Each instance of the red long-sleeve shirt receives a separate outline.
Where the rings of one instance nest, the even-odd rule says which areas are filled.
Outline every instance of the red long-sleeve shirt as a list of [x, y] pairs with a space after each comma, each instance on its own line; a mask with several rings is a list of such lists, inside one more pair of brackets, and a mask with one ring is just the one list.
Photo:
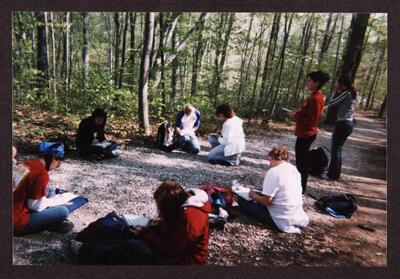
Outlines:
[[172, 229], [167, 232], [157, 233], [154, 229], [144, 228], [139, 233], [138, 238], [150, 241], [158, 247], [164, 255], [176, 258], [176, 259], [179, 264], [193, 265], [198, 265], [206, 263], [208, 256], [209, 228], [208, 213], [210, 213], [212, 209], [211, 204], [208, 202], [201, 207], [187, 206], [182, 208], [181, 214], [177, 219]]
[[306, 101], [301, 109], [295, 113], [296, 126], [295, 131], [295, 135], [299, 137], [310, 137], [316, 134], [317, 132], [321, 114], [324, 106], [324, 97], [323, 92], [320, 90], [310, 96], [308, 100]]

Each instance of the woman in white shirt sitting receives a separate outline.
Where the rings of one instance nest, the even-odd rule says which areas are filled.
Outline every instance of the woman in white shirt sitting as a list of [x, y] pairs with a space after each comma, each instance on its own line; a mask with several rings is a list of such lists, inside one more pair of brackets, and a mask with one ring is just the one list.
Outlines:
[[215, 134], [209, 134], [209, 142], [213, 149], [209, 152], [208, 157], [208, 161], [213, 164], [218, 164], [230, 166], [239, 165], [242, 152], [245, 150], [245, 137], [243, 129], [243, 122], [240, 118], [236, 116], [232, 108], [227, 104], [221, 104], [216, 109], [216, 115], [223, 124], [220, 138]]
[[267, 172], [264, 179], [262, 192], [258, 193], [252, 189], [249, 194], [253, 201], [247, 201], [240, 197], [238, 201], [240, 208], [246, 213], [261, 222], [272, 227], [288, 233], [301, 233], [299, 228], [306, 227], [309, 222], [309, 218], [303, 210], [303, 206], [301, 180], [301, 176], [296, 167], [288, 162], [289, 156], [287, 148], [279, 146], [275, 146], [268, 154], [268, 158], [271, 167]]

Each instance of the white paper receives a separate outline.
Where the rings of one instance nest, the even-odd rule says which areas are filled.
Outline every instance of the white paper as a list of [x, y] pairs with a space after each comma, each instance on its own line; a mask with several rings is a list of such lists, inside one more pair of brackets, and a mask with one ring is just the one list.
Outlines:
[[236, 186], [232, 186], [232, 191], [238, 195], [239, 196], [243, 198], [248, 201], [250, 201], [253, 199], [249, 197], [250, 188], [245, 187], [240, 185], [234, 185]]
[[292, 110], [285, 108], [280, 108], [283, 110], [287, 112], [292, 112]]
[[128, 226], [140, 226], [145, 227], [148, 225], [149, 221], [149, 219], [143, 216], [131, 214], [125, 214], [122, 216], [125, 222]]
[[15, 191], [20, 185], [20, 184], [25, 177], [27, 176], [30, 171], [29, 168], [22, 164], [17, 164], [13, 166], [12, 173], [12, 178], [14, 182], [13, 187], [13, 191]]
[[107, 141], [105, 141], [95, 144], [91, 144], [94, 146], [98, 146], [104, 148], [106, 148], [111, 145], [111, 143]]

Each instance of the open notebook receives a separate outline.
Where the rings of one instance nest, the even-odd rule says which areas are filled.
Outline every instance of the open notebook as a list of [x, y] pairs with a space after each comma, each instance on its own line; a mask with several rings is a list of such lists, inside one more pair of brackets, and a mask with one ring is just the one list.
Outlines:
[[13, 192], [18, 189], [21, 184], [21, 183], [26, 176], [27, 176], [30, 171], [28, 167], [22, 164], [16, 164], [18, 165], [14, 165], [12, 169], [13, 188]]
[[122, 217], [125, 222], [128, 226], [140, 226], [145, 227], [148, 225], [149, 221], [149, 219], [143, 216], [131, 214], [126, 214], [122, 215]]
[[92, 144], [93, 146], [97, 146], [100, 147], [105, 148], [109, 147], [112, 143], [107, 141], [102, 141], [104, 142], [100, 142], [96, 144]]
[[[251, 189], [247, 187], [241, 185], [235, 184], [237, 185], [232, 186], [232, 191], [238, 195], [239, 196], [248, 201], [250, 201], [254, 199], [250, 198], [249, 193]], [[261, 191], [254, 189], [255, 192], [261, 193]]]

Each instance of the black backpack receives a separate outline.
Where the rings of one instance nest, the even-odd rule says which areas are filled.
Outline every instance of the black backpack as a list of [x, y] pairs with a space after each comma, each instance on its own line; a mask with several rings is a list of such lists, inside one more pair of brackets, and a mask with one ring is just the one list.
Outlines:
[[323, 148], [322, 147], [318, 147], [309, 151], [308, 159], [309, 173], [310, 174], [314, 176], [320, 176], [324, 171], [328, 164], [328, 158]]
[[337, 218], [350, 218], [355, 211], [358, 209], [357, 202], [354, 196], [350, 194], [342, 194], [338, 195], [330, 196], [325, 196], [319, 199], [315, 203], [319, 211], [323, 211]]
[[167, 129], [173, 127], [167, 122], [169, 121], [165, 121], [160, 124], [160, 125], [157, 132], [157, 136], [155, 144], [156, 144], [156, 147], [164, 151], [169, 152], [173, 152], [171, 151], [175, 149], [175, 136], [173, 142], [174, 143], [167, 143], [167, 138], [166, 140], [167, 133]]

